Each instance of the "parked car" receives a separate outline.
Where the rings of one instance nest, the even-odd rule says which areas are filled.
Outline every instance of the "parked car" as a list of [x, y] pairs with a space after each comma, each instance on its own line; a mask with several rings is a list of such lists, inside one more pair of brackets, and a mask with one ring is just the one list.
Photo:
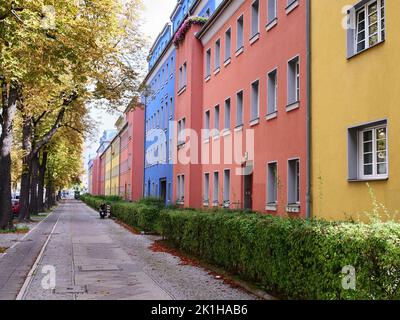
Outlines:
[[19, 215], [20, 209], [20, 203], [19, 199], [12, 199], [12, 211], [14, 215]]

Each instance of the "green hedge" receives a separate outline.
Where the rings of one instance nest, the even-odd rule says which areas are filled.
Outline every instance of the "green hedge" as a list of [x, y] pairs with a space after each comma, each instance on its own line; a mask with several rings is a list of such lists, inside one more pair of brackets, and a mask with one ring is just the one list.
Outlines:
[[97, 196], [83, 195], [80, 199], [96, 210], [98, 210], [101, 204], [105, 202], [111, 206], [112, 215], [116, 217], [123, 222], [129, 225], [144, 231], [153, 231], [157, 229], [157, 224], [159, 219], [160, 211], [162, 207], [162, 200], [153, 198], [144, 199], [137, 202], [115, 201], [109, 200], [114, 198], [108, 197], [108, 201], [106, 198]]
[[[182, 250], [201, 259], [258, 284], [267, 291], [286, 298], [297, 299], [400, 299], [400, 225], [393, 223], [378, 223], [370, 225], [357, 223], [314, 221], [308, 221], [300, 219], [288, 219], [252, 213], [220, 210], [202, 211], [191, 209], [182, 210], [172, 209], [161, 210], [163, 202], [158, 199], [144, 199], [138, 202], [132, 203], [117, 201], [108, 201], [112, 206], [113, 214], [126, 223], [142, 230], [159, 232]], [[356, 290], [345, 290], [342, 286], [342, 269], [346, 266], [354, 266], [356, 274]], [[104, 200], [85, 195], [81, 198], [89, 205], [97, 209]]]
[[[259, 284], [267, 291], [276, 293], [286, 298], [303, 299], [400, 299], [400, 292], [398, 286], [400, 279], [400, 227], [396, 224], [382, 224], [370, 225], [346, 223], [336, 223], [287, 219], [256, 214], [216, 212], [178, 211], [162, 211], [160, 218], [160, 226], [162, 235], [173, 241], [176, 246], [186, 252]], [[356, 272], [356, 290], [345, 290], [342, 285], [342, 268], [349, 265], [354, 267]]]

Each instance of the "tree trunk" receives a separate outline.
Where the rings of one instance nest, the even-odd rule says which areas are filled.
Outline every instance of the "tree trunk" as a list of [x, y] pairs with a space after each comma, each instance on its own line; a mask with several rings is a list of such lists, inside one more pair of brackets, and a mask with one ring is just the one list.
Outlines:
[[26, 216], [26, 220], [30, 220], [30, 216], [33, 215], [37, 215], [38, 213], [38, 174], [39, 160], [37, 155], [35, 155], [32, 160], [31, 163], [31, 180], [30, 193], [29, 214], [27, 218]]
[[47, 164], [47, 158], [48, 154], [46, 150], [44, 150], [42, 154], [42, 159], [39, 168], [39, 173], [38, 192], [38, 209], [39, 213], [44, 211], [44, 190], [45, 176]]
[[12, 128], [18, 100], [18, 86], [12, 82], [8, 92], [6, 80], [2, 79], [2, 113], [0, 119], [1, 124], [0, 147], [0, 223], [0, 229], [3, 229], [12, 227], [12, 220], [13, 216], [11, 199], [12, 195], [11, 190], [11, 151], [13, 140]]
[[29, 214], [29, 210], [31, 178], [30, 173], [31, 164], [31, 160], [30, 155], [32, 147], [31, 141], [32, 135], [32, 120], [30, 116], [23, 114], [22, 143], [22, 149], [25, 155], [22, 160], [21, 188], [20, 193], [20, 207], [19, 220], [21, 221], [27, 219]]

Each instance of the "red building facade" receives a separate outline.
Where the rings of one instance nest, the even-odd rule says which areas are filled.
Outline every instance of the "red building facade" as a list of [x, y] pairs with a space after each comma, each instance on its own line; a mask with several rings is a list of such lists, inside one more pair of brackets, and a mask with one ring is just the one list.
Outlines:
[[[177, 163], [174, 167], [174, 178], [177, 182], [175, 196], [184, 206], [242, 208], [282, 215], [290, 214], [304, 217], [306, 213], [306, 110], [307, 102], [306, 1], [299, 0], [263, 1], [224, 1], [203, 27], [194, 25], [187, 33], [184, 40], [177, 48], [176, 70], [177, 74], [176, 118], [178, 135], [184, 129], [192, 128], [197, 135], [199, 164], [183, 165], [178, 157], [180, 153], [192, 153], [196, 143], [193, 137], [186, 137], [184, 144], [178, 137]], [[202, 136], [201, 129], [206, 130]]]

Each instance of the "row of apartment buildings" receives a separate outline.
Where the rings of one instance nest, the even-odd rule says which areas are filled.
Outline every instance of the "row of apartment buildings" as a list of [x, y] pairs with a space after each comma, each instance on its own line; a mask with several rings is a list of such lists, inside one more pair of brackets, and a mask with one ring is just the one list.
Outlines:
[[[400, 3], [395, 0], [364, 0], [353, 3], [343, 0], [332, 1], [326, 0], [179, 0], [168, 24], [163, 29], [149, 53], [149, 70], [144, 82], [148, 88], [142, 98], [142, 106], [126, 112], [126, 118], [131, 117], [131, 140], [123, 140], [123, 128], [90, 165], [91, 194], [118, 194], [130, 200], [146, 196], [163, 197], [167, 204], [177, 203], [186, 207], [218, 207], [250, 209], [271, 214], [336, 219], [355, 217], [371, 208], [370, 190], [392, 212], [398, 209], [400, 146], [396, 143], [398, 114], [396, 99], [400, 94], [400, 79], [396, 70], [400, 45], [398, 40]], [[137, 171], [124, 179], [124, 169], [136, 165]], [[133, 144], [133, 151], [122, 152], [123, 146]], [[132, 155], [137, 152], [137, 163]]]

